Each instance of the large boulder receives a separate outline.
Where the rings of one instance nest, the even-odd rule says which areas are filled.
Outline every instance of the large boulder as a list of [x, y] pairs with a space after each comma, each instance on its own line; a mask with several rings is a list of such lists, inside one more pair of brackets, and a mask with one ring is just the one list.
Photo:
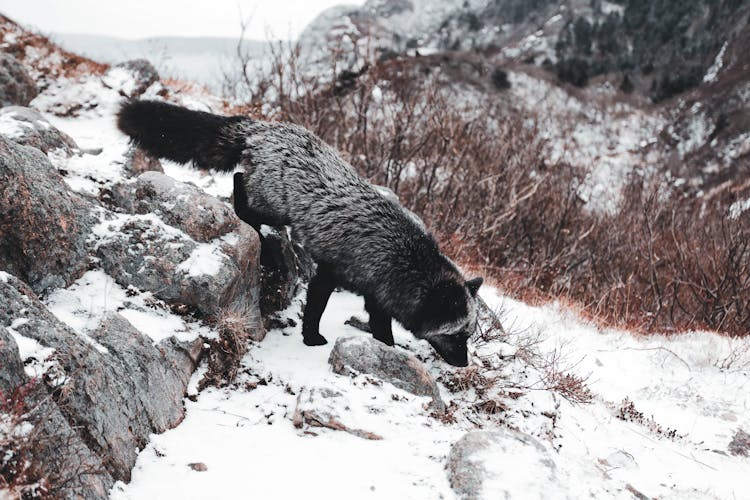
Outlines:
[[180, 229], [197, 241], [206, 242], [232, 231], [240, 222], [228, 204], [206, 193], [195, 185], [178, 181], [171, 177], [156, 171], [146, 171], [138, 176], [134, 181], [120, 184], [113, 188], [114, 203], [130, 213], [139, 214], [155, 213], [166, 223]]
[[66, 156], [70, 156], [78, 147], [73, 139], [53, 126], [38, 112], [29, 108], [18, 106], [6, 106], [0, 110], [0, 133], [16, 143], [37, 148], [45, 153], [56, 152], [61, 152]]
[[[133, 286], [141, 290], [152, 292], [155, 296], [169, 303], [185, 305], [207, 317], [221, 316], [222, 311], [238, 303], [257, 311], [258, 298], [259, 268], [258, 264], [260, 245], [257, 234], [249, 226], [239, 225], [234, 231], [208, 243], [198, 243], [178, 229], [165, 224], [156, 216], [150, 214], [141, 216], [119, 216], [94, 228], [94, 233], [100, 237], [94, 241], [96, 256], [100, 259], [103, 269], [124, 287]], [[249, 314], [248, 317], [257, 319], [257, 323], [248, 327], [262, 330], [259, 320], [260, 314]]]
[[129, 98], [137, 97], [144, 93], [148, 87], [159, 80], [159, 76], [157, 71], [153, 65], [146, 59], [136, 59], [117, 64], [111, 67], [102, 77], [102, 82], [108, 87], [117, 91], [122, 95]]
[[452, 445], [448, 458], [447, 470], [451, 486], [461, 500], [503, 499], [537, 499], [558, 498], [570, 498], [557, 476], [556, 467], [549, 453], [541, 443], [531, 436], [514, 430], [500, 428], [490, 431], [477, 431], [469, 432]]
[[85, 242], [92, 226], [91, 205], [70, 191], [61, 177], [40, 150], [19, 145], [0, 136], [0, 231], [0, 267], [22, 279], [38, 294], [50, 289], [67, 285], [82, 275], [89, 265]]
[[[27, 286], [15, 278], [7, 277], [0, 281], [0, 325], [10, 328], [17, 338], [36, 343], [44, 350], [54, 350], [45, 362], [49, 364], [42, 379], [52, 401], [68, 422], [75, 423], [73, 429], [80, 440], [101, 463], [101, 480], [111, 486], [112, 480], [128, 480], [139, 449], [143, 448], [151, 433], [162, 432], [178, 424], [184, 416], [182, 400], [202, 347], [202, 342], [181, 345], [172, 338], [155, 345], [115, 312], [106, 317], [98, 330], [89, 337], [76, 333], [54, 317]], [[64, 448], [38, 458], [46, 462], [54, 462], [70, 450]]]
[[364, 374], [370, 374], [412, 394], [431, 397], [436, 410], [443, 411], [445, 407], [435, 380], [422, 363], [411, 354], [397, 348], [391, 347], [369, 336], [350, 336], [337, 339], [329, 357], [329, 363], [335, 373], [347, 375]]
[[16, 58], [9, 54], [0, 51], [0, 106], [16, 105], [27, 106], [38, 93], [36, 85], [23, 66]]

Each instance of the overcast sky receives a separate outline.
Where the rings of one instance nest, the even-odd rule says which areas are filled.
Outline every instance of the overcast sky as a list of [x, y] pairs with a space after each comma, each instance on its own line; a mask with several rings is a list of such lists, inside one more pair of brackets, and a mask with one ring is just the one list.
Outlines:
[[329, 7], [342, 4], [363, 4], [362, 0], [168, 0], [0, 0], [0, 12], [25, 25], [33, 26], [44, 34], [55, 33], [77, 33], [106, 35], [132, 39], [154, 36], [213, 36], [235, 38], [239, 35], [240, 16], [251, 17], [247, 38], [265, 39], [268, 29], [274, 38], [294, 38], [318, 14]]

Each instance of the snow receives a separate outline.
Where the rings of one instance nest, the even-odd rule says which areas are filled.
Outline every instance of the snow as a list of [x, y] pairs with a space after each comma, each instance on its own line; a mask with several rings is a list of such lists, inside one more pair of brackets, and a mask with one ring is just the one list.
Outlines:
[[482, 487], [482, 498], [502, 498], [502, 492], [506, 491], [523, 493], [523, 499], [536, 500], [545, 500], [549, 498], [566, 499], [565, 492], [557, 490], [550, 484], [552, 477], [544, 477], [549, 468], [545, 463], [546, 458], [538, 453], [535, 448], [516, 441], [510, 441], [508, 449], [502, 450], [506, 453], [499, 453], [490, 446], [479, 453], [475, 460], [483, 462], [488, 469], [494, 471]]
[[[618, 457], [629, 457], [630, 467], [607, 466], [607, 472], [614, 483], [629, 484], [649, 497], [672, 498], [738, 498], [744, 494], [743, 478], [750, 472], [750, 464], [723, 453], [736, 429], [750, 427], [750, 339], [734, 339], [707, 332], [695, 332], [683, 335], [638, 337], [630, 332], [602, 329], [585, 322], [558, 304], [541, 307], [532, 307], [501, 296], [495, 291], [485, 290], [486, 299], [506, 312], [506, 326], [514, 329], [541, 332], [546, 337], [538, 347], [550, 354], [564, 346], [572, 372], [584, 377], [596, 397], [592, 405], [572, 405], [563, 399], [560, 410], [558, 466], [571, 475], [580, 476], [583, 471], [576, 471], [582, 464], [590, 469], [598, 461], [616, 453]], [[665, 428], [676, 429], [678, 438], [671, 440], [656, 435], [641, 425], [620, 421], [611, 413], [627, 397], [637, 409]]]
[[42, 112], [64, 116], [74, 112], [78, 116], [98, 117], [110, 115], [118, 108], [123, 99], [119, 92], [104, 85], [101, 78], [96, 75], [84, 75], [75, 79], [61, 77], [55, 80], [35, 98], [30, 102], [32, 107]]
[[611, 210], [615, 208], [622, 188], [628, 179], [628, 174], [645, 162], [643, 148], [654, 142], [665, 121], [662, 117], [647, 110], [614, 101], [605, 89], [597, 88], [585, 90], [590, 95], [582, 96], [567, 92], [562, 87], [522, 71], [511, 71], [507, 74], [512, 87], [508, 91], [513, 97], [512, 102], [527, 115], [538, 117], [534, 124], [539, 130], [543, 138], [549, 141], [548, 156], [551, 162], [561, 161], [580, 166], [589, 171], [579, 195], [594, 209]]
[[173, 335], [180, 341], [192, 341], [200, 336], [213, 337], [212, 333], [204, 326], [172, 313], [167, 306], [147, 292], [141, 292], [132, 288], [124, 289], [100, 269], [88, 272], [66, 289], [56, 290], [45, 299], [46, 306], [57, 318], [78, 333], [86, 336], [97, 329], [106, 313], [117, 312], [130, 322], [135, 328], [152, 339], [155, 344]]
[[0, 115], [0, 134], [13, 139], [23, 136], [26, 130], [33, 129], [33, 124], [15, 119], [14, 116], [15, 113], [5, 113]]
[[723, 60], [726, 50], [728, 46], [728, 42], [725, 42], [722, 47], [720, 51], [717, 55], [711, 67], [707, 71], [703, 79], [703, 83], [710, 83], [715, 81], [719, 73], [723, 66]]
[[24, 370], [27, 376], [31, 378], [38, 378], [52, 365], [46, 360], [54, 353], [54, 349], [44, 346], [34, 339], [24, 336], [16, 330], [30, 321], [25, 318], [16, 318], [6, 329], [16, 343], [19, 351], [19, 356], [24, 364]]
[[158, 235], [167, 243], [180, 244], [180, 242], [189, 238], [184, 232], [179, 229], [165, 223], [155, 213], [139, 214], [126, 214], [102, 212], [101, 221], [92, 228], [91, 232], [93, 237], [97, 239], [97, 245], [101, 245], [105, 242], [122, 237], [122, 231], [125, 226], [139, 221], [144, 222], [147, 228], [143, 235], [143, 239], [151, 239], [154, 235]]
[[670, 134], [679, 141], [677, 148], [678, 154], [683, 158], [702, 147], [708, 142], [708, 138], [714, 128], [711, 121], [703, 110], [700, 103], [696, 103], [691, 109], [691, 118], [687, 123], [685, 129], [679, 136], [672, 125], [669, 129]]
[[737, 201], [732, 204], [729, 209], [729, 214], [730, 218], [734, 219], [738, 218], [741, 214], [750, 209], [750, 198], [746, 199]]
[[161, 160], [165, 174], [183, 182], [189, 182], [194, 184], [210, 195], [221, 198], [228, 198], [233, 191], [233, 173], [213, 172], [211, 174], [195, 169], [188, 165], [183, 165], [167, 160]]
[[103, 84], [108, 87], [129, 96], [133, 94], [137, 86], [137, 83], [133, 72], [121, 67], [112, 67], [101, 78]]
[[[558, 304], [534, 307], [515, 301], [489, 287], [481, 292], [490, 305], [501, 310], [513, 349], [500, 342], [482, 346], [484, 354], [505, 350], [496, 360], [507, 372], [505, 390], [527, 384], [520, 399], [505, 398], [509, 407], [504, 424], [536, 436], [548, 450], [555, 465], [558, 485], [537, 482], [516, 467], [539, 459], [533, 449], [520, 449], [512, 457], [488, 452], [479, 458], [502, 479], [527, 484], [556, 498], [631, 498], [631, 488], [653, 498], [742, 498], [750, 465], [744, 460], [724, 452], [736, 428], [750, 428], [750, 339], [729, 339], [706, 331], [677, 336], [638, 337], [628, 332], [597, 328]], [[337, 336], [365, 334], [343, 323], [350, 316], [363, 314], [363, 299], [346, 292], [334, 292], [320, 326], [329, 344], [312, 348], [302, 345], [299, 325], [271, 331], [263, 342], [252, 346], [243, 363], [244, 369], [236, 387], [204, 390], [195, 401], [186, 401], [186, 419], [176, 428], [154, 437], [140, 454], [130, 484], [117, 483], [111, 492], [114, 499], [232, 497], [240, 494], [263, 498], [454, 498], [443, 466], [452, 443], [469, 430], [503, 424], [490, 420], [469, 420], [468, 395], [442, 390], [444, 400], [460, 405], [455, 424], [445, 423], [430, 416], [428, 401], [365, 376], [347, 377], [332, 374], [326, 361]], [[538, 369], [508, 357], [517, 349], [534, 342], [541, 358], [554, 355], [566, 372], [586, 377], [595, 398], [589, 404], [574, 404], [540, 384]], [[347, 427], [366, 430], [384, 438], [372, 441], [345, 432], [319, 428], [296, 429], [292, 421], [297, 400], [314, 391], [329, 391], [337, 396], [315, 401], [316, 408], [336, 415]], [[396, 346], [415, 352], [436, 377], [454, 370], [436, 359], [430, 348], [394, 323]], [[657, 425], [678, 430], [675, 439], [660, 434], [647, 422], [629, 422], [616, 417], [625, 397]], [[302, 296], [282, 315], [299, 321]], [[189, 467], [190, 463], [204, 463], [208, 470], [199, 473]], [[491, 477], [485, 485], [488, 492], [498, 485]], [[200, 374], [190, 384], [195, 387]]]
[[[342, 291], [334, 295], [321, 323], [321, 330], [330, 344], [310, 349], [302, 344], [298, 328], [272, 331], [264, 342], [254, 347], [245, 359], [246, 381], [263, 379], [268, 383], [251, 390], [227, 390], [209, 389], [201, 393], [196, 402], [186, 402], [187, 413], [184, 422], [176, 428], [153, 438], [139, 456], [130, 484], [117, 483], [112, 492], [112, 498], [199, 498], [208, 496], [235, 497], [240, 494], [261, 498], [416, 498], [452, 497], [442, 463], [451, 443], [460, 437], [461, 431], [447, 427], [430, 417], [425, 409], [429, 399], [411, 395], [388, 384], [372, 385], [365, 377], [347, 378], [329, 372], [326, 359], [337, 336], [358, 334], [357, 330], [342, 324], [345, 318], [362, 312], [363, 299]], [[312, 386], [329, 388], [341, 394], [336, 406], [348, 426], [374, 432], [385, 439], [371, 441], [343, 432], [314, 428], [315, 436], [294, 427], [292, 421], [298, 393]], [[195, 472], [186, 465], [195, 462], [206, 463], [207, 472]], [[300, 308], [299, 299], [286, 314], [297, 318]], [[395, 329], [397, 342], [409, 335], [401, 329]], [[252, 471], [252, 484], [247, 483], [247, 471]]]
[[601, 1], [601, 8], [603, 14], [608, 15], [614, 13], [619, 14], [617, 15], [624, 16], [625, 7], [612, 2], [605, 1]]
[[0, 271], [0, 281], [5, 282], [3, 283], [8, 283], [9, 280], [12, 276], [8, 273], [4, 271]]
[[114, 110], [103, 116], [89, 115], [73, 118], [50, 115], [46, 116], [52, 125], [71, 136], [82, 150], [69, 158], [65, 156], [56, 156], [51, 153], [47, 155], [57, 169], [65, 171], [63, 178], [72, 190], [82, 194], [98, 196], [102, 190], [124, 180], [124, 156], [128, 149], [128, 139], [117, 130], [113, 114]]
[[221, 270], [228, 258], [215, 244], [201, 244], [193, 250], [188, 258], [177, 266], [176, 270], [194, 277], [205, 275], [215, 276]]

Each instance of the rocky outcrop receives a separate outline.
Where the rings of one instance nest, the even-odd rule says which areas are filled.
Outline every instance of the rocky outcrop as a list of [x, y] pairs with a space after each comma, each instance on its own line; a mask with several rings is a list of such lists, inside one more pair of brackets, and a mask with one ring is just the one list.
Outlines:
[[108, 87], [118, 91], [122, 95], [129, 98], [137, 97], [144, 93], [148, 87], [159, 80], [159, 76], [157, 71], [153, 65], [146, 59], [136, 59], [117, 64], [109, 69], [102, 77], [102, 82]]
[[92, 224], [90, 204], [68, 190], [67, 186], [43, 153], [37, 149], [21, 146], [0, 136], [0, 241], [0, 268], [14, 274], [30, 285], [37, 294], [52, 288], [66, 286], [80, 276], [88, 267], [88, 262], [85, 242]]
[[173, 304], [183, 304], [206, 316], [216, 316], [221, 309], [237, 300], [252, 302], [253, 298], [246, 298], [247, 294], [257, 293], [259, 252], [260, 246], [257, 234], [249, 226], [239, 225], [236, 230], [210, 243], [199, 243], [190, 238], [183, 232], [165, 224], [154, 216], [134, 217], [122, 217], [101, 224], [94, 229], [104, 237], [95, 242], [95, 251], [104, 270], [123, 286], [133, 286], [141, 290], [153, 292], [156, 297]]
[[531, 436], [517, 431], [501, 428], [491, 431], [476, 431], [466, 434], [452, 446], [448, 457], [447, 470], [451, 486], [461, 500], [499, 499], [524, 499], [569, 498], [557, 477], [556, 467], [549, 453], [541, 443]]
[[32, 109], [19, 106], [8, 106], [0, 109], [0, 132], [6, 137], [19, 144], [34, 147], [45, 153], [60, 152], [69, 157], [78, 147], [73, 139], [53, 126], [38, 112]]
[[130, 213], [139, 214], [154, 213], [169, 225], [179, 228], [197, 241], [206, 242], [226, 234], [239, 225], [240, 222], [229, 205], [210, 195], [192, 184], [177, 181], [171, 177], [155, 171], [148, 171], [139, 175], [134, 182], [117, 185], [113, 190], [115, 203]]
[[27, 106], [33, 98], [37, 95], [38, 91], [36, 85], [23, 66], [16, 58], [9, 54], [0, 51], [0, 106], [16, 105]]
[[[107, 316], [98, 330], [89, 338], [73, 331], [54, 317], [27, 286], [15, 278], [6, 276], [0, 282], [0, 325], [11, 328], [14, 334], [53, 351], [46, 361], [49, 365], [42, 379], [43, 387], [48, 395], [44, 400], [54, 404], [39, 423], [48, 435], [47, 444], [63, 440], [57, 449], [43, 449], [39, 455], [44, 466], [60, 469], [61, 474], [79, 470], [83, 463], [89, 469], [78, 490], [66, 488], [66, 496], [80, 494], [86, 498], [101, 498], [114, 480], [128, 480], [139, 449], [145, 445], [151, 433], [164, 431], [179, 423], [183, 416], [182, 399], [202, 346], [201, 340], [189, 345], [179, 344], [172, 339], [155, 345], [116, 313]], [[18, 382], [16, 361], [5, 366], [16, 366], [14, 383]], [[65, 419], [56, 419], [58, 411]], [[8, 351], [0, 351], [5, 358]]]
[[367, 336], [353, 336], [351, 337], [339, 337], [336, 341], [329, 358], [329, 363], [335, 373], [346, 375], [369, 374], [379, 378], [399, 388], [416, 395], [431, 397], [436, 410], [441, 411], [445, 410], [445, 405], [441, 398], [439, 389], [434, 379], [421, 362], [413, 355], [397, 348], [390, 347], [379, 341]]

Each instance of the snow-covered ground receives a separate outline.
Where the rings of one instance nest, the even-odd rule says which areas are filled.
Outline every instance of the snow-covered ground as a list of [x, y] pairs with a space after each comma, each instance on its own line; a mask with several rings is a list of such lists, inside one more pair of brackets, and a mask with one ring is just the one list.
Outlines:
[[[264, 342], [252, 347], [244, 359], [242, 376], [234, 388], [206, 390], [186, 402], [187, 414], [181, 426], [155, 437], [141, 453], [129, 484], [117, 483], [111, 498], [204, 498], [208, 496], [280, 498], [454, 498], [443, 466], [451, 446], [464, 432], [476, 429], [477, 424], [462, 418], [451, 424], [430, 416], [428, 401], [364, 376], [350, 378], [331, 373], [327, 360], [333, 341], [341, 335], [366, 335], [343, 322], [352, 315], [362, 315], [362, 299], [342, 291], [333, 295], [320, 326], [330, 344], [313, 348], [302, 345], [299, 326], [271, 331]], [[518, 345], [536, 342], [542, 356], [557, 358], [573, 373], [586, 377], [594, 399], [586, 404], [571, 403], [530, 376], [529, 385], [517, 388], [524, 395], [507, 401], [512, 425], [541, 439], [552, 453], [559, 472], [558, 484], [549, 484], [549, 498], [632, 498], [631, 489], [652, 498], [746, 498], [750, 460], [728, 455], [727, 447], [737, 429], [750, 427], [750, 342], [704, 333], [639, 338], [627, 332], [597, 329], [559, 306], [532, 307], [506, 298], [490, 287], [482, 293], [489, 303], [503, 310], [503, 320], [512, 330], [508, 342]], [[296, 429], [292, 421], [299, 394], [314, 389], [328, 389], [340, 395], [331, 401], [336, 415], [348, 426], [379, 435], [383, 440], [367, 440], [342, 431], [323, 429]], [[394, 335], [398, 348], [412, 350], [425, 360], [435, 376], [452, 370], [434, 357], [428, 346], [397, 326]], [[466, 395], [442, 388], [444, 400], [466, 405]], [[631, 416], [622, 403], [627, 398], [644, 418], [624, 421], [617, 415]], [[300, 298], [285, 314], [299, 321]], [[504, 467], [513, 467], [513, 457], [494, 457]], [[506, 390], [514, 385], [519, 373], [508, 376]], [[514, 370], [526, 370], [521, 363], [509, 361]], [[480, 424], [492, 429], [491, 419]]]

